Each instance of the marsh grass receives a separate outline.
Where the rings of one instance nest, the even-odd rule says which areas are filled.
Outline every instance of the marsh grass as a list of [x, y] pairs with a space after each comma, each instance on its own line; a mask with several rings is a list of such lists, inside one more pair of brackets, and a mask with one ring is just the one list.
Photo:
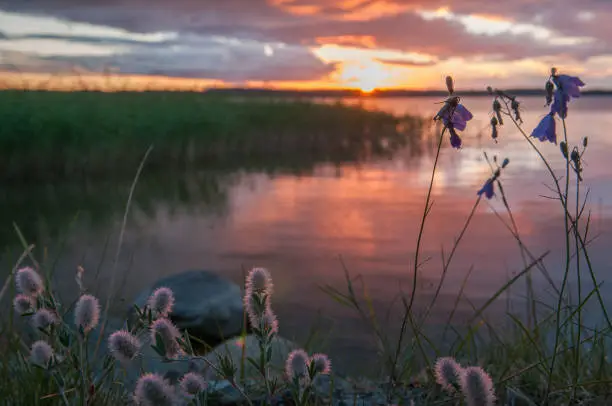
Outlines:
[[287, 156], [302, 162], [307, 158], [319, 161], [360, 158], [367, 154], [380, 153], [406, 143], [406, 136], [415, 137], [420, 134], [421, 119], [414, 117], [397, 117], [390, 114], [337, 103], [319, 103], [301, 100], [280, 100], [268, 98], [239, 98], [198, 93], [152, 92], [125, 92], [111, 93], [89, 92], [0, 91], [0, 175], [7, 179], [50, 178], [107, 177], [130, 173], [138, 164], [139, 156], [151, 143], [157, 147], [148, 160], [149, 170], [192, 167], [204, 162], [208, 164], [230, 161], [264, 161], [272, 157]]

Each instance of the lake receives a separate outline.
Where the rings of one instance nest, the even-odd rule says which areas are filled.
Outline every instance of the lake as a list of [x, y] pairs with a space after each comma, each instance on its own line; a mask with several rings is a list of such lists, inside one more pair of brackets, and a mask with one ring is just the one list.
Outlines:
[[[435, 138], [425, 136], [422, 144], [408, 146], [388, 158], [340, 164], [322, 163], [307, 169], [211, 171], [204, 169], [188, 173], [147, 173], [146, 167], [135, 193], [119, 263], [117, 284], [122, 299], [113, 303], [111, 312], [121, 315], [140, 290], [163, 276], [194, 268], [214, 270], [241, 284], [243, 270], [256, 266], [270, 269], [276, 286], [273, 300], [282, 335], [304, 341], [312, 325], [319, 325], [325, 345], [338, 369], [355, 373], [372, 372], [365, 362], [376, 360], [374, 338], [356, 313], [332, 300], [319, 286], [328, 284], [345, 291], [343, 262], [353, 277], [361, 275], [376, 310], [384, 320], [386, 307], [393, 304], [387, 325], [391, 334], [396, 334], [400, 313], [394, 298], [402, 289], [407, 295], [411, 290], [414, 251], [435, 153]], [[491, 174], [482, 152], [511, 160], [501, 179], [521, 235], [531, 252], [538, 256], [550, 250], [544, 262], [553, 279], [560, 284], [564, 262], [564, 229], [559, 202], [549, 199], [551, 181], [542, 162], [509, 121], [500, 130], [499, 143], [491, 141], [489, 125], [491, 99], [484, 97], [468, 97], [462, 101], [475, 115], [463, 137], [463, 149], [453, 150], [446, 137], [432, 193], [434, 202], [422, 244], [423, 265], [419, 273], [416, 306], [421, 312], [429, 303], [441, 276], [441, 249], [448, 253], [476, 200], [476, 192]], [[89, 182], [11, 186], [0, 192], [3, 207], [1, 240], [4, 247], [5, 271], [20, 252], [11, 221], [21, 224], [29, 241], [37, 243], [37, 255], [55, 263], [62, 293], [69, 295], [77, 292], [74, 276], [78, 264], [86, 268], [85, 279], [90, 288], [105, 296], [132, 174], [126, 174], [125, 182]], [[472, 305], [479, 306], [524, 266], [518, 246], [493, 211], [505, 212], [500, 200], [482, 201], [455, 256], [428, 323], [434, 340], [447, 320], [467, 272], [472, 270], [464, 292], [454, 320], [459, 324], [473, 313]], [[607, 134], [612, 127], [612, 98], [591, 96], [572, 101], [567, 122], [571, 145], [581, 144], [582, 137], [589, 136], [589, 146], [584, 157], [584, 190], [590, 187], [591, 235], [590, 256], [602, 285], [604, 297], [612, 298], [606, 279], [612, 265], [610, 259], [612, 208], [612, 138]], [[439, 107], [437, 98], [365, 99], [346, 101], [388, 111], [433, 116]], [[525, 129], [529, 134], [546, 111], [543, 99], [528, 97], [523, 98]], [[557, 145], [537, 143], [556, 171], [564, 174], [564, 161]], [[551, 298], [550, 288], [537, 270], [533, 273], [536, 290], [544, 302]], [[513, 308], [520, 313], [520, 297], [526, 291], [523, 279], [512, 288]], [[504, 294], [487, 315], [492, 319], [506, 311], [508, 298]], [[594, 324], [602, 321], [598, 311], [587, 314]]]

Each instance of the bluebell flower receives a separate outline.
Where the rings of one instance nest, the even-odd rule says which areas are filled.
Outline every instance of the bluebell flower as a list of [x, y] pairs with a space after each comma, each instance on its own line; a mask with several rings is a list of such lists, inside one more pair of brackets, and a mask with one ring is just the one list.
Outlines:
[[450, 133], [450, 142], [452, 147], [458, 149], [462, 146], [462, 141], [454, 129], [452, 125], [447, 127]]
[[577, 77], [566, 75], [556, 75], [554, 79], [557, 86], [559, 88], [567, 95], [571, 97], [576, 98], [580, 97], [580, 87], [586, 86], [582, 80]]
[[477, 195], [480, 196], [484, 193], [487, 199], [491, 199], [493, 197], [494, 193], [494, 180], [490, 177], [485, 183], [481, 189], [477, 192]]
[[471, 120], [473, 117], [472, 113], [464, 106], [455, 100], [451, 100], [446, 102], [445, 104], [435, 117], [442, 119], [445, 126], [450, 127], [451, 124], [455, 130], [464, 131], [467, 125], [467, 121]]
[[568, 109], [568, 103], [570, 100], [570, 96], [560, 89], [557, 89], [554, 94], [554, 100], [551, 106], [551, 113], [557, 113], [560, 117], [564, 119], [567, 117]]
[[541, 142], [548, 141], [556, 144], [556, 125], [553, 112], [549, 113], [540, 122], [537, 127], [533, 130], [531, 136], [539, 139]]

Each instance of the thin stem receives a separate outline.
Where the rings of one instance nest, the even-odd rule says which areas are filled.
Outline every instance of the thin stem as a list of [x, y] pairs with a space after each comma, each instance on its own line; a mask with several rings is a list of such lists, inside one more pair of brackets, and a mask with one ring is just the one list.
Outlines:
[[421, 221], [417, 242], [414, 263], [414, 271], [412, 285], [412, 289], [408, 305], [405, 309], [404, 315], [402, 320], [400, 332], [391, 370], [391, 377], [393, 381], [395, 378], [395, 371], [401, 350], [408, 322], [409, 314], [411, 312], [415, 297], [416, 292], [418, 269], [418, 262], [421, 242], [424, 230], [425, 222], [429, 212], [431, 195], [438, 161], [441, 149], [444, 134], [446, 130], [446, 125], [442, 130], [439, 138], [431, 177], [427, 194], [424, 211]]
[[104, 332], [106, 324], [108, 320], [108, 314], [112, 298], [116, 274], [116, 271], [123, 242], [124, 235], [127, 224], [127, 220], [134, 192], [144, 165], [153, 148], [152, 144], [145, 153], [140, 163], [132, 183], [126, 204], [122, 224], [112, 269], [110, 283], [103, 316], [104, 323], [102, 323], [99, 337], [94, 354], [94, 358], [96, 357]]
[[[575, 218], [574, 235], [576, 256], [576, 267], [578, 303], [582, 302], [581, 283], [580, 260], [580, 252], [578, 235], [579, 231], [577, 227], [580, 216], [580, 179], [576, 176], [576, 205], [575, 209], [576, 211]], [[582, 307], [580, 307], [577, 314], [577, 342], [580, 342], [581, 338], [582, 314]], [[577, 346], [575, 356], [576, 371], [580, 371], [580, 346]], [[574, 377], [575, 381], [572, 391], [572, 397], [574, 400], [576, 396], [578, 377], [579, 373], [576, 373]]]
[[[564, 275], [557, 306], [557, 315], [560, 314], [563, 298], [564, 291], [567, 284], [570, 268], [571, 255], [570, 250], [570, 244], [568, 212], [569, 175], [570, 173], [570, 161], [569, 154], [565, 155], [566, 165], [565, 188], [562, 196], [560, 195], [564, 211], [565, 240], [566, 244], [565, 267]], [[556, 352], [554, 352], [551, 361], [546, 391], [545, 404], [547, 404], [552, 385], [552, 380], [556, 359]], [[558, 315], [556, 325], [555, 341], [554, 350], [556, 351], [557, 346], [559, 345], [560, 331], [560, 325], [561, 321]], [[564, 141], [567, 146], [567, 129], [565, 119], [562, 118], [564, 134]]]

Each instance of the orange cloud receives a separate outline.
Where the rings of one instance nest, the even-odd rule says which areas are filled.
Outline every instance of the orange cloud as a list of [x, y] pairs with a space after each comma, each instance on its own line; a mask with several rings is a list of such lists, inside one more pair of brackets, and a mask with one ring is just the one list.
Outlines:
[[351, 35], [344, 35], [340, 36], [335, 36], [317, 37], [315, 40], [316, 43], [320, 45], [325, 45], [329, 44], [341, 46], [356, 46], [366, 48], [374, 48], [377, 46], [375, 37], [368, 35], [361, 35], [357, 36]]

